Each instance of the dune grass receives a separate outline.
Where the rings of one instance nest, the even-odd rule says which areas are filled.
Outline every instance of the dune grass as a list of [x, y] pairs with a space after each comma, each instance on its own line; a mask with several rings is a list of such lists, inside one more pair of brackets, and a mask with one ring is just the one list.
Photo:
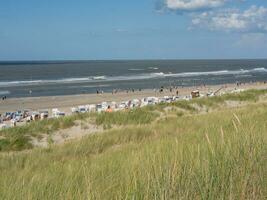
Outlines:
[[232, 101], [243, 102], [247, 101], [248, 102], [256, 102], [258, 101], [260, 96], [265, 95], [267, 94], [267, 90], [261, 90], [251, 89], [253, 90], [248, 90], [243, 92], [237, 93], [226, 94], [221, 96], [216, 96], [208, 98], [205, 98], [195, 99], [191, 102], [198, 104], [200, 106], [204, 106], [213, 107], [223, 103], [227, 101]]
[[[0, 139], [0, 151], [19, 151], [33, 148], [31, 141], [31, 137], [41, 138], [43, 134], [51, 134], [56, 131], [60, 129], [64, 129], [69, 128], [75, 125], [75, 121], [80, 120], [92, 119], [96, 125], [103, 126], [105, 130], [110, 128], [114, 125], [122, 126], [129, 125], [133, 125], [148, 124], [154, 121], [158, 117], [160, 112], [164, 112], [164, 108], [171, 106], [173, 106], [186, 111], [190, 113], [197, 113], [197, 109], [193, 106], [196, 104], [202, 107], [205, 106], [208, 108], [213, 108], [217, 106], [222, 104], [227, 101], [250, 102], [254, 102], [258, 101], [259, 97], [265, 94], [267, 94], [267, 90], [249, 90], [236, 94], [227, 94], [222, 96], [218, 96], [207, 98], [194, 99], [190, 101], [184, 101], [186, 100], [179, 101], [169, 104], [165, 103], [154, 106], [149, 106], [138, 109], [113, 113], [89, 114], [78, 114], [57, 119], [52, 119], [35, 122], [22, 126], [8, 129], [0, 131], [0, 136], [3, 136]], [[180, 111], [177, 112], [177, 117], [183, 116], [185, 114]]]
[[19, 151], [33, 148], [31, 141], [31, 137], [41, 138], [43, 134], [51, 134], [56, 131], [62, 129], [66, 129], [71, 127], [75, 125], [75, 121], [79, 120], [83, 120], [90, 119], [97, 125], [102, 126], [110, 129], [111, 125], [115, 125], [146, 124], [152, 122], [158, 115], [158, 114], [140, 109], [135, 109], [124, 112], [110, 113], [101, 113], [99, 114], [95, 113], [87, 114], [89, 113], [81, 114], [76, 114], [69, 116], [61, 118], [44, 120], [40, 121], [32, 122], [23, 126], [16, 127], [0, 131], [0, 136], [3, 136], [4, 138], [0, 140], [0, 151]]
[[74, 126], [76, 120], [81, 120], [88, 117], [88, 115], [80, 114], [78, 115], [74, 115], [56, 119], [51, 119], [39, 121], [32, 122], [23, 126], [14, 127], [14, 128], [5, 129], [1, 131], [0, 132], [0, 136], [4, 136], [4, 139], [0, 139], [0, 151], [18, 151], [27, 149], [31, 149], [33, 147], [30, 142], [30, 137], [41, 137], [41, 134], [49, 134], [54, 132], [60, 129], [65, 129]]
[[155, 120], [155, 119], [158, 115], [157, 113], [143, 109], [137, 109], [139, 108], [135, 109], [120, 112], [106, 113], [101, 113], [96, 115], [96, 124], [99, 125], [129, 125], [146, 124], [150, 123]]
[[63, 146], [56, 146], [45, 149], [36, 149], [28, 153], [6, 154], [0, 154], [0, 194], [3, 199], [131, 199], [242, 199], [265, 199], [267, 184], [266, 180], [267, 128], [267, 104], [256, 104], [237, 109], [228, 109], [217, 111], [203, 115], [186, 115], [178, 117], [168, 117], [152, 124], [143, 124], [128, 126], [124, 128], [110, 130], [98, 135], [89, 136], [80, 141], [69, 143]]

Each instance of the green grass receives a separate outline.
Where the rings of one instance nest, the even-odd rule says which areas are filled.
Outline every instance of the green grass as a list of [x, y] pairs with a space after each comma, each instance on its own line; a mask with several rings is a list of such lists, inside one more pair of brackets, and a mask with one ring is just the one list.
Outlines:
[[37, 149], [27, 153], [9, 154], [0, 154], [0, 195], [4, 199], [135, 199], [264, 199], [266, 186], [267, 120], [267, 104], [260, 104], [239, 109], [218, 111], [203, 115], [191, 115], [167, 118], [151, 125], [147, 124], [131, 126], [119, 129], [113, 129], [102, 134], [90, 136], [80, 141], [69, 143], [63, 146], [57, 146], [46, 149]]
[[49, 134], [54, 132], [60, 129], [65, 129], [74, 126], [76, 120], [81, 120], [86, 118], [89, 116], [84, 114], [82, 115], [74, 115], [62, 118], [45, 120], [33, 122], [30, 123], [25, 125], [7, 129], [0, 131], [0, 136], [4, 136], [5, 138], [4, 139], [0, 139], [0, 151], [18, 151], [27, 149], [31, 149], [33, 147], [30, 142], [30, 137], [41, 137], [41, 134]]
[[254, 90], [248, 90], [243, 92], [237, 93], [227, 94], [220, 96], [216, 96], [208, 98], [205, 98], [195, 99], [191, 102], [198, 104], [199, 106], [203, 106], [212, 107], [220, 105], [218, 104], [223, 104], [224, 102], [229, 101], [246, 102], [244, 101], [251, 102], [256, 102], [258, 101], [260, 96], [265, 95], [267, 94], [267, 90], [258, 90], [252, 89]]
[[195, 112], [196, 110], [197, 109], [192, 106], [192, 102], [184, 100], [181, 101], [178, 101], [171, 104], [172, 105], [179, 108], [192, 112]]
[[[31, 137], [41, 138], [43, 134], [51, 134], [56, 131], [62, 129], [66, 129], [71, 127], [75, 125], [75, 120], [81, 120], [92, 119], [98, 126], [103, 125], [105, 129], [111, 128], [111, 125], [123, 125], [144, 124], [151, 123], [159, 115], [151, 111], [151, 113], [141, 109], [128, 110], [130, 111], [112, 113], [90, 114], [76, 114], [74, 115], [56, 119], [52, 119], [34, 122], [30, 123], [26, 125], [7, 129], [0, 131], [0, 136], [4, 136], [4, 139], [0, 139], [0, 151], [19, 151], [34, 148], [31, 144]], [[83, 123], [84, 127], [86, 126], [86, 123]]]
[[155, 120], [158, 115], [157, 113], [143, 109], [133, 109], [131, 110], [124, 111], [120, 112], [104, 113], [103, 113], [96, 115], [96, 124], [99, 125], [131, 125], [146, 124], [150, 123]]
[[[194, 105], [196, 104], [202, 107], [205, 106], [208, 108], [214, 108], [224, 104], [227, 101], [250, 102], [254, 102], [258, 101], [259, 97], [266, 94], [267, 90], [250, 90], [236, 94], [229, 94], [208, 98], [193, 99], [192, 101], [180, 101], [169, 104], [159, 104], [155, 106], [148, 106], [140, 109], [136, 109], [132, 110], [113, 113], [89, 114], [82, 114], [74, 115], [58, 119], [52, 119], [41, 121], [31, 123], [24, 126], [17, 127], [4, 130], [0, 132], [0, 136], [4, 136], [0, 141], [0, 151], [19, 151], [34, 148], [31, 144], [31, 137], [41, 138], [43, 133], [49, 135], [56, 131], [60, 129], [64, 129], [69, 128], [75, 125], [75, 120], [87, 120], [88, 118], [95, 121], [96, 125], [103, 126], [104, 129], [109, 129], [115, 125], [119, 126], [132, 125], [137, 125], [148, 124], [154, 121], [159, 115], [159, 113], [165, 113], [164, 108], [172, 106], [183, 110], [191, 114], [197, 113], [198, 111]], [[176, 116], [179, 117], [183, 116], [185, 113], [181, 111], [176, 112]], [[84, 127], [86, 127], [86, 123], [83, 123]]]

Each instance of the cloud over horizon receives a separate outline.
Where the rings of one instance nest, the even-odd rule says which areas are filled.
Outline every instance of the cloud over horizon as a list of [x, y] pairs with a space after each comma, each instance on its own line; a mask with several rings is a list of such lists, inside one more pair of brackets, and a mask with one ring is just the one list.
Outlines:
[[163, 0], [164, 4], [163, 8], [173, 11], [180, 13], [180, 12], [184, 13], [187, 17], [191, 18], [191, 25], [188, 29], [193, 29], [197, 28], [206, 29], [212, 31], [223, 31], [228, 32], [232, 31], [239, 32], [262, 32], [267, 33], [267, 8], [263, 6], [257, 5], [251, 5], [246, 9], [237, 8], [226, 5], [231, 5], [231, 3], [238, 2], [243, 4], [247, 0]]
[[261, 6], [257, 6], [253, 5], [247, 9], [242, 11], [239, 9], [225, 9], [213, 11], [209, 11], [200, 13], [193, 14], [192, 23], [193, 27], [206, 28], [212, 31], [228, 31], [251, 32], [267, 32], [267, 8]]
[[192, 11], [204, 9], [214, 8], [222, 6], [227, 1], [225, 0], [165, 0], [165, 5], [167, 9], [178, 11]]

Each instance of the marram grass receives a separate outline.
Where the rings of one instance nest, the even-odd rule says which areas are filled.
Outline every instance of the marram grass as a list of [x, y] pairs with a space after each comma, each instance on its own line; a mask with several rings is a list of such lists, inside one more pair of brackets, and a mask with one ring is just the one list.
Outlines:
[[[148, 106], [141, 108], [113, 113], [103, 113], [99, 114], [93, 113], [79, 114], [57, 119], [52, 119], [35, 122], [22, 126], [8, 129], [0, 131], [0, 151], [19, 151], [33, 148], [31, 141], [31, 137], [41, 138], [44, 133], [49, 135], [58, 130], [69, 128], [75, 125], [75, 121], [80, 120], [84, 121], [89, 120], [94, 121], [94, 123], [100, 126], [103, 126], [104, 129], [108, 129], [115, 125], [121, 126], [147, 124], [151, 123], [158, 117], [159, 113], [163, 113], [165, 108], [172, 106], [190, 113], [197, 113], [196, 105], [201, 107], [206, 106], [206, 109], [217, 107], [223, 104], [227, 101], [250, 102], [256, 102], [259, 98], [267, 93], [267, 90], [250, 90], [236, 94], [229, 94], [207, 98], [195, 99], [191, 101], [180, 101], [169, 104], [159, 104], [155, 106]], [[179, 117], [185, 113], [179, 111], [175, 114]]]
[[178, 117], [173, 116], [162, 119], [156, 123], [144, 125], [131, 125], [124, 128], [110, 130], [98, 135], [89, 136], [80, 141], [72, 142], [62, 146], [55, 146], [48, 149], [36, 149], [28, 152], [5, 154], [0, 154], [0, 191], [1, 199], [133, 199], [254, 199], [266, 199], [266, 183], [267, 128], [267, 104], [258, 104], [236, 109], [217, 111], [203, 115], [186, 115]]

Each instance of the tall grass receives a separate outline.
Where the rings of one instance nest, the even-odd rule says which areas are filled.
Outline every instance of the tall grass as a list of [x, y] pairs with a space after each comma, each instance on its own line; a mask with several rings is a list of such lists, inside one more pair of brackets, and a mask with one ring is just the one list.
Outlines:
[[32, 122], [28, 124], [21, 126], [16, 127], [7, 129], [0, 131], [0, 136], [4, 136], [4, 139], [0, 139], [0, 151], [18, 151], [32, 148], [33, 147], [30, 142], [32, 136], [33, 137], [41, 137], [41, 134], [49, 134], [54, 132], [60, 129], [65, 129], [74, 126], [76, 120], [80, 120], [88, 117], [90, 115], [86, 114], [80, 114], [78, 115], [74, 115], [56, 119], [50, 119], [39, 121]]
[[135, 125], [142, 124], [146, 124], [150, 123], [155, 120], [155, 119], [158, 115], [157, 113], [143, 109], [137, 109], [139, 108], [125, 111], [109, 113], [101, 113], [97, 115], [96, 116], [96, 124], [100, 125], [104, 124], [109, 125], [126, 125], [137, 124]]
[[[75, 125], [75, 120], [82, 120], [90, 118], [94, 120], [97, 125], [101, 125], [105, 128], [109, 128], [113, 125], [133, 125], [148, 124], [155, 120], [158, 116], [160, 112], [164, 112], [164, 108], [170, 106], [174, 106], [187, 111], [194, 114], [198, 110], [194, 107], [194, 103], [201, 106], [214, 107], [224, 103], [226, 101], [257, 101], [259, 97], [267, 93], [267, 90], [250, 90], [236, 94], [227, 94], [222, 96], [218, 96], [209, 98], [195, 99], [191, 101], [179, 101], [174, 103], [168, 104], [159, 104], [155, 106], [148, 106], [140, 109], [136, 109], [125, 112], [108, 113], [94, 114], [79, 114], [57, 119], [52, 119], [41, 121], [31, 123], [24, 126], [17, 127], [4, 130], [0, 132], [0, 136], [3, 136], [5, 138], [0, 139], [0, 151], [19, 151], [32, 148], [31, 137], [41, 138], [43, 134], [50, 134], [60, 129], [64, 129], [69, 128]], [[178, 111], [177, 116], [181, 116], [184, 114]]]
[[48, 149], [36, 149], [29, 153], [7, 154], [0, 155], [0, 195], [4, 199], [146, 199], [263, 199], [267, 196], [265, 192], [266, 184], [267, 123], [267, 104], [249, 106], [245, 108], [217, 111], [204, 115], [192, 115], [163, 119], [157, 123], [135, 126], [107, 131], [102, 134], [90, 136], [79, 142], [73, 142], [62, 146], [52, 147]]
[[201, 106], [205, 106], [212, 107], [222, 104], [227, 101], [232, 101], [243, 102], [247, 101], [248, 102], [254, 102], [258, 101], [260, 97], [267, 94], [267, 90], [261, 90], [251, 89], [253, 90], [248, 90], [243, 92], [237, 93], [226, 94], [221, 96], [217, 96], [206, 98], [194, 99], [193, 102]]

